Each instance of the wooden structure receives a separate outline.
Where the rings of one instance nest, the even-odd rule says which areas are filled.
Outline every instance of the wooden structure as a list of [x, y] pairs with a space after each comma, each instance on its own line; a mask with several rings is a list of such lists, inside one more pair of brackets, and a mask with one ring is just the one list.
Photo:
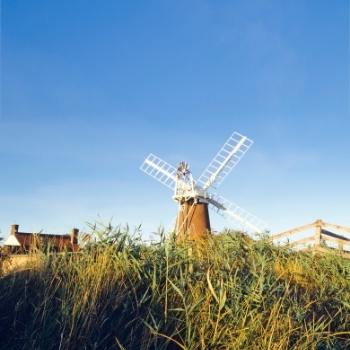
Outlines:
[[46, 249], [57, 252], [66, 251], [71, 251], [73, 252], [79, 249], [78, 239], [79, 229], [73, 228], [70, 234], [47, 234], [39, 233], [19, 232], [19, 225], [13, 224], [15, 225], [11, 225], [11, 230], [9, 236], [4, 243], [4, 246], [12, 253], [27, 253], [37, 248]]
[[[304, 251], [314, 251], [325, 252], [331, 250], [338, 250], [341, 255], [347, 258], [350, 258], [350, 228], [348, 227], [338, 225], [325, 222], [321, 220], [316, 220], [315, 222], [273, 235], [271, 236], [271, 240], [275, 242], [277, 241], [286, 240], [290, 247]], [[296, 234], [310, 231], [313, 233], [295, 239]], [[349, 237], [345, 236], [349, 234]]]
[[205, 238], [211, 231], [209, 215], [208, 208], [208, 203], [199, 202], [195, 203], [194, 199], [189, 199], [191, 200], [181, 202], [176, 224], [177, 242], [188, 240], [197, 240]]

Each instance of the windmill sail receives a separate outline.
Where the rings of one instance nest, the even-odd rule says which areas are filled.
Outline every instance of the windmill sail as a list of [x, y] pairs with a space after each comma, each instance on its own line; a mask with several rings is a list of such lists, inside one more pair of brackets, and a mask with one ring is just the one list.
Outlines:
[[167, 187], [173, 190], [175, 189], [176, 182], [177, 180], [176, 175], [177, 169], [160, 158], [151, 153], [144, 161], [140, 167], [141, 170], [155, 179]]
[[216, 212], [224, 217], [235, 221], [241, 223], [244, 229], [248, 229], [254, 232], [258, 233], [262, 233], [266, 225], [263, 221], [255, 216], [244, 209], [233, 203], [221, 196], [217, 195], [210, 195], [208, 199], [209, 207]]
[[207, 167], [199, 178], [197, 184], [205, 190], [212, 186], [215, 187], [219, 185], [238, 163], [253, 143], [253, 141], [242, 135], [236, 132], [234, 132], [222, 147], [214, 158]]

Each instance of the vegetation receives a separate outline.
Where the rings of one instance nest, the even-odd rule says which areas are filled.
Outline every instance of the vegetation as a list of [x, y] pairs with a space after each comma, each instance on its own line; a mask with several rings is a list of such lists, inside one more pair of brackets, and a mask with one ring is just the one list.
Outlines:
[[350, 261], [334, 255], [314, 256], [272, 246], [267, 240], [253, 241], [241, 234], [227, 231], [210, 239], [199, 247], [189, 244], [175, 245], [172, 239], [165, 239], [163, 234], [159, 243], [146, 245], [127, 228], [94, 227], [94, 234], [98, 239], [84, 248], [80, 253], [48, 254], [41, 253], [42, 262], [39, 267], [3, 275], [0, 280], [0, 344], [3, 349], [282, 349], [350, 349]]

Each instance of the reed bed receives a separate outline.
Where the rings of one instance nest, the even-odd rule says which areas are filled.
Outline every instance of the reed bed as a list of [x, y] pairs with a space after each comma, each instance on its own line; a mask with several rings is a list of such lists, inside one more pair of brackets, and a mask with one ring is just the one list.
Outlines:
[[51, 254], [36, 252], [42, 257], [42, 264], [36, 268], [9, 273], [0, 277], [0, 346], [4, 349], [269, 349], [350, 349], [350, 261], [331, 254], [316, 256], [310, 254], [293, 252], [289, 249], [272, 246], [264, 237], [258, 241], [253, 241], [243, 234], [227, 230], [199, 245], [187, 244], [175, 245], [174, 240], [161, 235], [158, 243], [145, 244], [127, 228], [99, 226], [93, 227], [93, 235], [97, 238], [78, 253]]

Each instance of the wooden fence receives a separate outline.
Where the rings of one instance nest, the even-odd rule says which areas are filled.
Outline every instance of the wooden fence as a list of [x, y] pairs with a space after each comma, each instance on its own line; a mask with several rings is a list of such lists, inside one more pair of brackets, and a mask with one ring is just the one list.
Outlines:
[[[300, 250], [307, 251], [314, 251], [325, 252], [331, 250], [337, 250], [344, 258], [350, 258], [350, 228], [343, 226], [328, 223], [321, 220], [316, 220], [315, 222], [286, 231], [272, 235], [270, 239], [274, 242], [280, 242], [284, 240], [284, 242], [289, 244], [290, 247]], [[295, 235], [310, 230], [313, 232], [311, 234], [295, 239]], [[349, 237], [345, 236], [349, 234]]]

